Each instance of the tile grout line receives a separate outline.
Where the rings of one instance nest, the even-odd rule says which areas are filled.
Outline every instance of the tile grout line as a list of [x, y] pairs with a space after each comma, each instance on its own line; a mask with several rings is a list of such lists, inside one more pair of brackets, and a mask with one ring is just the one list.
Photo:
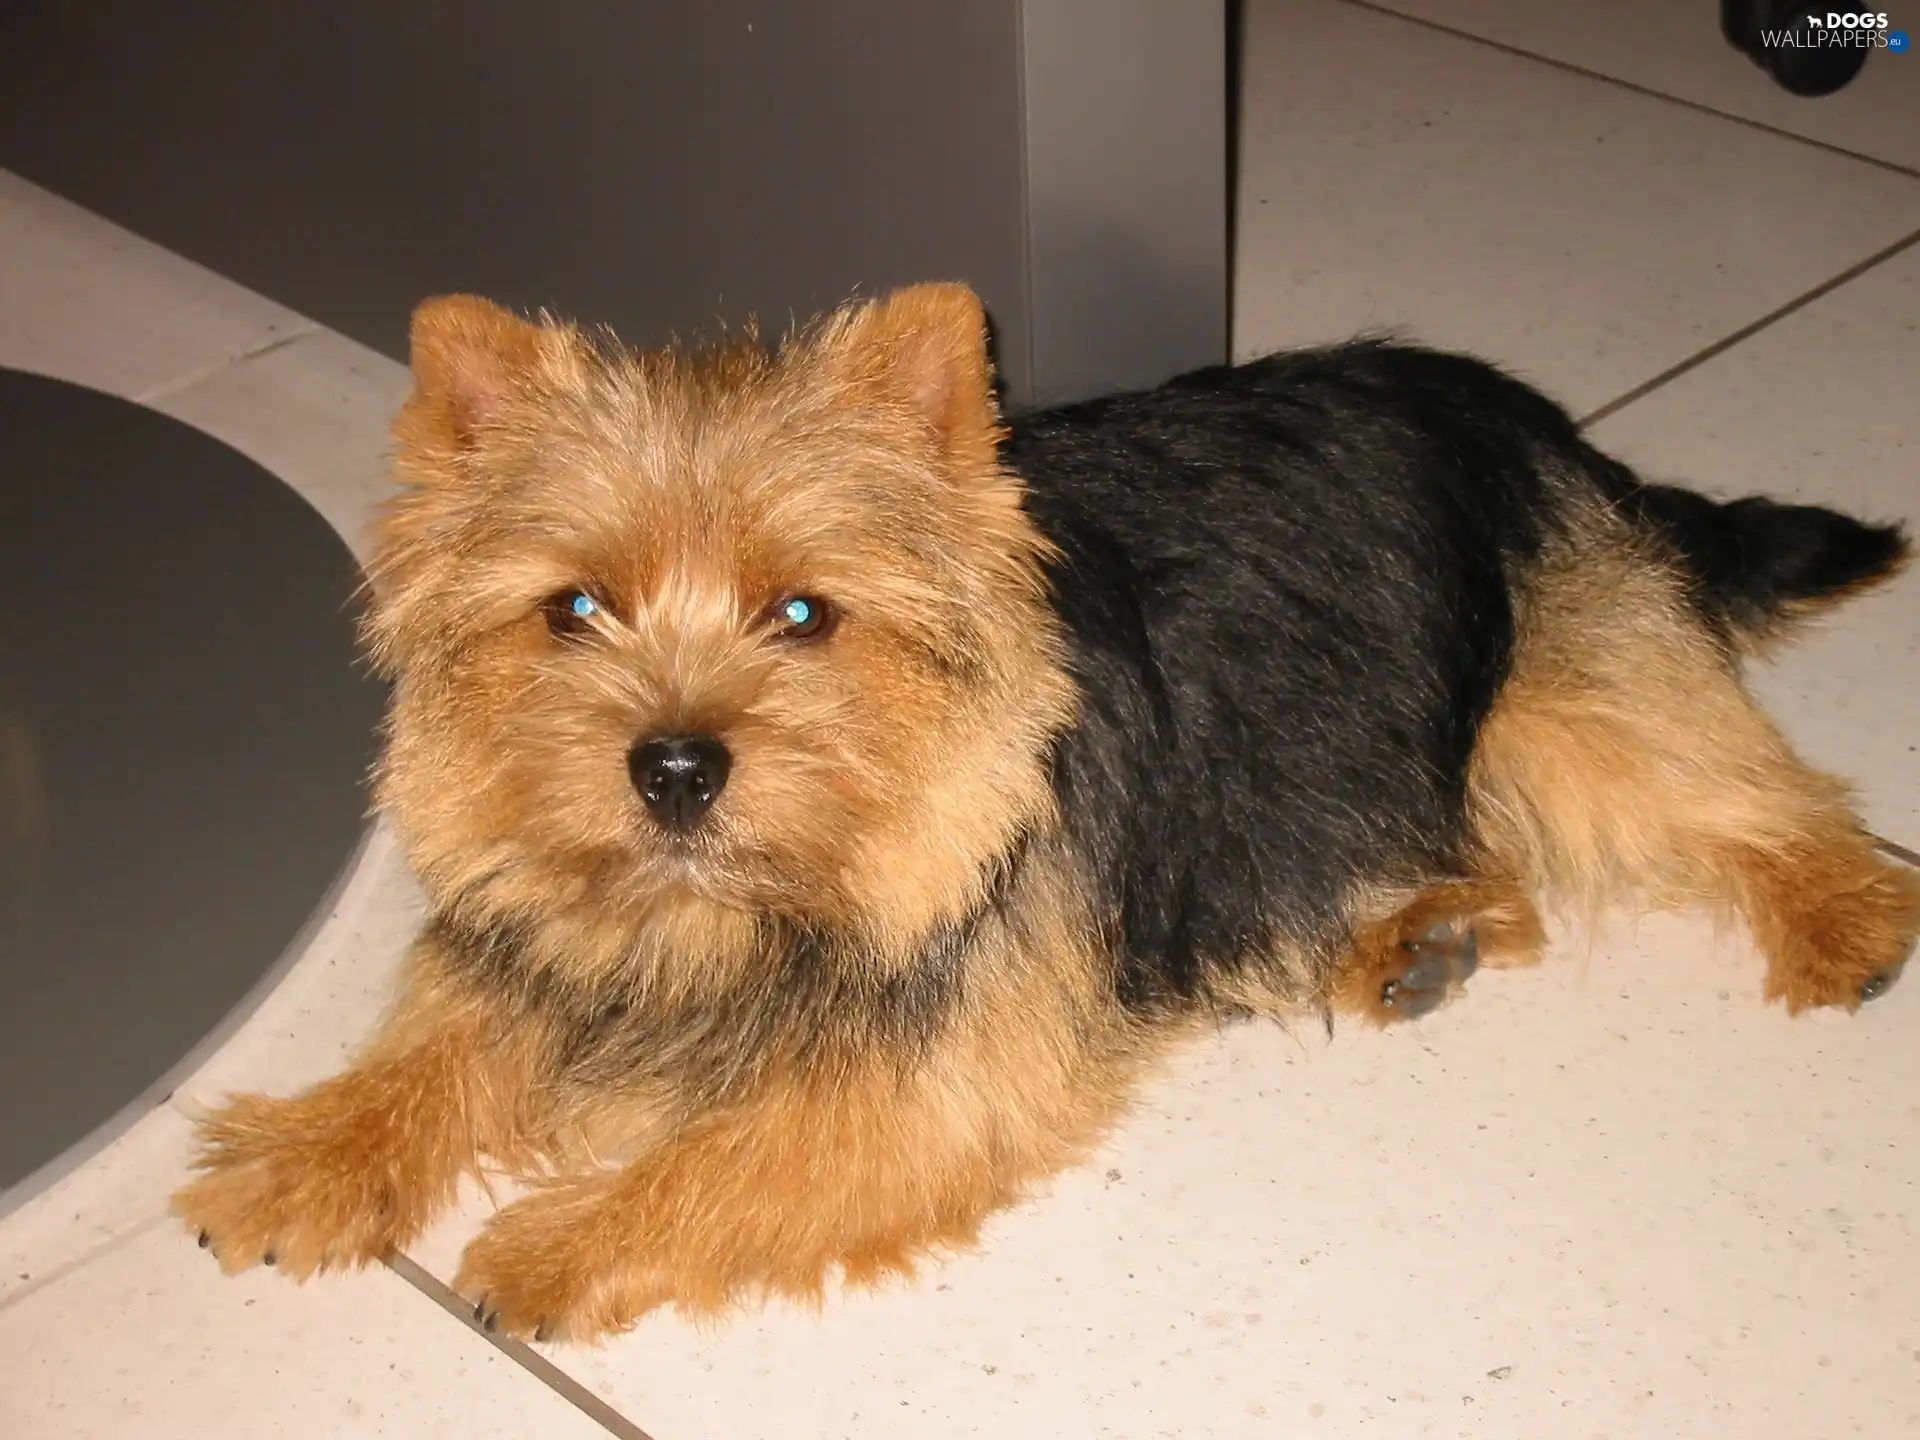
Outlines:
[[150, 407], [157, 402], [177, 395], [232, 368], [274, 353], [307, 338], [325, 333], [324, 327], [306, 321], [301, 327], [256, 346], [193, 371], [182, 377], [152, 386], [139, 394], [127, 397], [136, 403]]
[[1889, 857], [1913, 869], [1920, 870], [1920, 854], [1905, 846], [1884, 838], [1870, 831], [1868, 833], [1876, 848]]
[[1916, 230], [1809, 290], [1716, 341], [1588, 413], [1577, 422], [1582, 430], [1620, 411], [1792, 315], [1920, 243], [1920, 230]]
[[156, 1230], [173, 1218], [165, 1212], [146, 1218], [122, 1232], [108, 1237], [92, 1248], [42, 1273], [35, 1274], [19, 1288], [0, 1297], [0, 1312], [4, 1312], [73, 1274], [80, 1269], [115, 1252], [127, 1244]]
[[1342, 4], [1407, 23], [1512, 56], [1540, 63], [1565, 72], [1687, 109], [1782, 139], [1912, 178], [1920, 179], [1920, 169], [1857, 151], [1838, 144], [1809, 137], [1787, 129], [1564, 60], [1530, 51], [1519, 45], [1486, 37], [1439, 21], [1394, 10], [1378, 0], [1338, 0]]
[[546, 1386], [619, 1440], [653, 1440], [646, 1432], [618, 1412], [602, 1398], [523, 1341], [483, 1330], [472, 1322], [473, 1307], [405, 1253], [395, 1251], [381, 1262], [393, 1273], [405, 1281]]

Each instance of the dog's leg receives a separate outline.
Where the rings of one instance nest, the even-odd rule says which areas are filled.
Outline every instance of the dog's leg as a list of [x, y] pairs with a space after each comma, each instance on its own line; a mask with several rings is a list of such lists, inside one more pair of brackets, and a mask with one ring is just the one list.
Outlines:
[[242, 1094], [200, 1123], [199, 1175], [176, 1194], [171, 1205], [229, 1272], [265, 1262], [301, 1279], [317, 1270], [365, 1263], [411, 1241], [451, 1199], [482, 1151], [501, 1152], [514, 1144], [514, 1108], [524, 1089], [509, 1053], [496, 1044], [497, 1018], [488, 1006], [441, 980], [436, 942], [425, 937], [414, 946], [406, 994], [378, 1036], [350, 1069], [290, 1099]]
[[795, 1095], [767, 1101], [750, 1113], [699, 1127], [621, 1170], [559, 1182], [502, 1210], [467, 1248], [455, 1285], [486, 1328], [543, 1338], [590, 1339], [624, 1329], [651, 1309], [670, 1302], [691, 1313], [714, 1313], [750, 1295], [815, 1299], [837, 1269], [855, 1284], [910, 1270], [913, 1257], [945, 1244], [966, 1244], [987, 1212], [1013, 1198], [1014, 1186], [983, 1153], [976, 1169], [949, 1164], [923, 1117], [895, 1097], [873, 1096], [855, 1116], [847, 1099]]
[[1767, 962], [1766, 998], [1783, 1001], [1791, 1013], [1822, 1005], [1854, 1009], [1889, 989], [1912, 952], [1920, 925], [1920, 875], [1880, 856], [1851, 814], [1820, 809], [1803, 815], [1796, 842], [1774, 845], [1729, 843], [1720, 859], [1729, 898], [1743, 913]]
[[692, 1315], [715, 1314], [740, 1301], [771, 1296], [814, 1301], [837, 1275], [853, 1286], [911, 1273], [917, 1258], [971, 1243], [986, 1216], [1016, 1199], [1025, 1183], [1077, 1160], [1110, 1117], [1118, 1096], [1096, 1082], [1066, 1110], [1028, 1106], [1014, 1075], [990, 1085], [999, 1114], [986, 1116], [982, 1094], [909, 1083], [883, 1058], [869, 1076], [805, 1081], [756, 1101], [751, 1109], [697, 1124], [625, 1168], [558, 1182], [502, 1210], [467, 1248], [455, 1284], [485, 1328], [544, 1339], [591, 1340], [623, 1329], [664, 1303]]
[[1422, 1016], [1448, 1000], [1481, 965], [1495, 968], [1535, 963], [1540, 957], [1545, 937], [1532, 897], [1512, 880], [1479, 878], [1440, 883], [1385, 914], [1359, 923], [1327, 995], [1332, 1008], [1383, 1024]]
[[501, 1211], [467, 1249], [456, 1284], [484, 1324], [510, 1332], [585, 1340], [621, 1329], [660, 1304], [701, 1315], [758, 1295], [814, 1299], [836, 1275], [857, 1286], [909, 1271], [918, 1257], [970, 1243], [986, 1216], [1017, 1199], [1023, 1187], [1085, 1157], [1118, 1112], [1141, 1065], [1186, 1032], [1175, 1022], [1149, 1028], [1126, 1014], [1086, 957], [1063, 959], [1079, 932], [1030, 954], [999, 943], [1045, 933], [1047, 922], [1028, 906], [1021, 926], [997, 930], [968, 956], [967, 1002], [908, 1050], [858, 1043], [798, 1051], [766, 1069], [739, 1103], [688, 1122], [626, 1166], [556, 1183]]
[[1474, 759], [1470, 799], [1480, 844], [1500, 864], [1590, 918], [1611, 903], [1635, 900], [1670, 907], [1701, 905], [1743, 916], [1768, 962], [1766, 993], [1796, 1011], [1821, 1004], [1852, 1008], [1885, 990], [1913, 947], [1920, 920], [1920, 879], [1874, 851], [1842, 783], [1801, 761], [1744, 688], [1734, 659], [1701, 622], [1672, 575], [1623, 544], [1601, 538], [1537, 580], [1513, 672], [1482, 728]]

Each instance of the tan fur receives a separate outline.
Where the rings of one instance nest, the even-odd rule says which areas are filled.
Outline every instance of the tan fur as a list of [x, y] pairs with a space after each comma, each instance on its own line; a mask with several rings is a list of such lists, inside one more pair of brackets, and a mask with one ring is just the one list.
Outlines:
[[[534, 325], [468, 297], [430, 303], [415, 317], [415, 391], [394, 427], [401, 493], [388, 514], [374, 564], [370, 643], [397, 683], [378, 791], [430, 895], [473, 897], [540, 922], [525, 954], [532, 972], [640, 1023], [753, 993], [768, 911], [862, 937], [830, 958], [853, 983], [881, 984], [939, 925], [971, 912], [1015, 836], [1049, 832], [1055, 817], [1043, 753], [1076, 704], [1017, 483], [998, 468], [983, 313], [967, 290], [931, 285], [832, 318], [770, 359], [750, 338], [706, 352], [614, 353], [565, 325]], [[204, 1175], [175, 1202], [232, 1268], [272, 1255], [295, 1275], [406, 1243], [483, 1157], [525, 1173], [559, 1172], [549, 1186], [501, 1215], [469, 1252], [460, 1283], [511, 1328], [591, 1337], [667, 1299], [700, 1310], [755, 1291], [812, 1294], [836, 1271], [868, 1279], [971, 1235], [984, 1215], [1081, 1154], [1108, 1125], [1150, 1044], [1112, 1003], [1079, 880], [1059, 847], [1039, 840], [1019, 879], [1018, 923], [989, 915], [968, 953], [964, 1002], [907, 1070], [882, 1046], [797, 1049], [777, 1032], [742, 1075], [686, 1050], [713, 1092], [701, 1107], [641, 1074], [592, 1083], [538, 1078], [560, 1040], [523, 996], [467, 981], [420, 981], [355, 1068], [293, 1101], [244, 1097], [205, 1126]], [[701, 865], [687, 867], [636, 813], [621, 760], [636, 734], [723, 727], [735, 757], [728, 804], [695, 838]], [[762, 637], [766, 607], [786, 593], [827, 593], [856, 615], [827, 658], [772, 652]], [[544, 597], [584, 581], [607, 605], [593, 649], [558, 650], [539, 612]]]
[[1920, 922], [1920, 887], [1911, 873], [1880, 858], [1853, 813], [1845, 785], [1801, 762], [1749, 695], [1732, 660], [1688, 606], [1673, 567], [1617, 517], [1596, 509], [1549, 553], [1523, 607], [1514, 669], [1482, 730], [1472, 773], [1472, 806], [1489, 863], [1590, 920], [1608, 905], [1634, 900], [1660, 907], [1704, 906], [1745, 917], [1769, 962], [1767, 993], [1797, 1011], [1811, 1005], [1857, 1006], [1860, 983], [1902, 960]]
[[[484, 882], [507, 902], [550, 910], [568, 894], [671, 896], [673, 972], [683, 945], [731, 951], [743, 936], [724, 916], [754, 904], [868, 925], [882, 953], [898, 953], [974, 897], [963, 892], [1012, 831], [1044, 819], [1053, 804], [1038, 754], [1075, 704], [1037, 566], [1045, 545], [1021, 512], [1019, 486], [995, 466], [979, 303], [964, 291], [926, 286], [803, 337], [779, 366], [748, 342], [709, 353], [602, 357], [572, 330], [535, 346], [525, 323], [495, 310], [494, 360], [536, 357], [512, 382], [487, 382], [485, 470], [447, 437], [445, 415], [472, 410], [433, 391], [435, 376], [484, 363], [431, 362], [395, 428], [402, 495], [390, 513], [373, 576], [384, 599], [369, 628], [376, 652], [402, 671], [379, 795], [432, 889], [447, 893]], [[724, 725], [735, 738], [737, 813], [753, 817], [753, 833], [702, 836], [710, 850], [730, 849], [723, 893], [657, 884], [660, 856], [635, 842], [630, 796], [604, 783], [607, 759], [641, 729]], [[534, 607], [583, 575], [599, 584], [616, 609], [591, 708], [544, 673], [550, 642]], [[766, 605], [789, 591], [839, 595], [864, 612], [828, 665], [774, 665], [754, 627]], [[449, 342], [432, 306], [416, 325], [421, 349]], [[446, 669], [406, 660], [461, 654], [459, 693], [445, 685]], [[941, 666], [966, 666], [977, 681], [964, 689], [939, 683]], [[460, 301], [457, 343], [475, 344], [472, 303]], [[624, 947], [637, 916], [616, 915], [608, 944]], [[453, 640], [462, 619], [481, 638]]]
[[324, 1269], [359, 1265], [412, 1242], [453, 1198], [460, 1178], [474, 1170], [483, 1152], [508, 1165], [530, 1166], [538, 1152], [525, 1115], [537, 1037], [502, 1027], [499, 1009], [451, 982], [431, 940], [415, 945], [404, 993], [382, 1030], [350, 1069], [290, 1100], [244, 1095], [201, 1124], [200, 1176], [174, 1196], [173, 1207], [230, 1272], [258, 1263], [276, 1264], [298, 1279]]
[[590, 1336], [622, 1327], [669, 1300], [689, 1314], [714, 1313], [749, 1296], [817, 1299], [830, 1277], [861, 1285], [909, 1271], [923, 1254], [970, 1243], [984, 1217], [1018, 1198], [1034, 1183], [1081, 1159], [1111, 1124], [1141, 1067], [1171, 1036], [1133, 1032], [1103, 994], [1076, 888], [1048, 881], [1023, 909], [1024, 937], [990, 935], [975, 957], [967, 1006], [933, 1051], [904, 1076], [887, 1054], [783, 1057], [747, 1105], [700, 1118], [625, 1168], [598, 1168], [562, 1180], [505, 1210], [467, 1251], [456, 1284], [513, 1330]]

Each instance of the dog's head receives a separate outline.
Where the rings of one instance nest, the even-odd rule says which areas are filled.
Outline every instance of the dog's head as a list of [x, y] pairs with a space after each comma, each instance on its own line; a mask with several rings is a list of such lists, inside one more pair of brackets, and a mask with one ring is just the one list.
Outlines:
[[922, 286], [842, 311], [769, 351], [750, 336], [710, 347], [630, 354], [559, 323], [530, 323], [482, 300], [457, 296], [423, 304], [413, 323], [413, 391], [394, 427], [399, 493], [377, 538], [368, 639], [396, 684], [379, 792], [430, 892], [529, 920], [572, 914], [669, 937], [689, 954], [761, 917], [859, 933], [883, 951], [904, 945], [974, 901], [990, 864], [1050, 810], [1046, 752], [1074, 706], [1042, 573], [1045, 545], [1024, 511], [1020, 482], [1001, 469], [983, 310], [962, 286]]

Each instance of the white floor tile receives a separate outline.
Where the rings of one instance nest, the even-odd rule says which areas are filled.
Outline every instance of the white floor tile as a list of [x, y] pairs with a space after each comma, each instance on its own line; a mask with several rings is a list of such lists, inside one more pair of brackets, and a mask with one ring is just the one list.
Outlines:
[[[1722, 39], [1716, 6], [1705, 3], [1675, 5], [1669, 0], [1613, 0], [1607, 4], [1543, 4], [1536, 0], [1377, 0], [1383, 8], [1427, 20], [1861, 154], [1920, 170], [1920, 81], [1914, 54], [1871, 53], [1861, 74], [1840, 93], [1815, 99], [1796, 97], [1778, 87], [1768, 74]], [[1908, 6], [1888, 10], [1890, 27], [1920, 33], [1920, 8]]]
[[389, 492], [388, 437], [390, 424], [407, 392], [407, 368], [335, 333], [322, 331], [239, 362], [155, 400], [154, 407], [198, 427], [248, 455], [305, 496], [363, 557], [374, 510]]
[[122, 1241], [140, 1229], [161, 1221], [169, 1195], [185, 1175], [190, 1146], [189, 1123], [173, 1108], [162, 1105], [140, 1119], [97, 1155], [0, 1219], [0, 1309]]
[[[1758, 493], [1833, 505], [1879, 520], [1903, 520], [1920, 536], [1920, 253], [1918, 246], [1595, 426], [1596, 440], [1646, 470], [1720, 494]], [[1858, 783], [1868, 822], [1887, 837], [1920, 851], [1920, 566], [1880, 591], [1850, 602], [1755, 674], [1755, 687], [1809, 759]], [[1920, 1146], [1907, 1172], [1920, 1185]]]
[[45, 374], [135, 399], [218, 368], [239, 357], [314, 329], [303, 317], [125, 231], [5, 171], [0, 173], [0, 365]]
[[1248, 8], [1235, 350], [1242, 355], [1383, 328], [1489, 355], [1540, 383], [1584, 414], [1920, 227], [1920, 181], [1364, 9], [1320, 0], [1255, 0]]
[[151, 1229], [0, 1312], [0, 1347], [6, 1379], [0, 1386], [0, 1434], [37, 1440], [244, 1440], [372, 1440], [376, 1437], [541, 1440], [606, 1436], [603, 1428], [411, 1287], [383, 1269], [294, 1286], [267, 1270], [229, 1279], [174, 1226]]

